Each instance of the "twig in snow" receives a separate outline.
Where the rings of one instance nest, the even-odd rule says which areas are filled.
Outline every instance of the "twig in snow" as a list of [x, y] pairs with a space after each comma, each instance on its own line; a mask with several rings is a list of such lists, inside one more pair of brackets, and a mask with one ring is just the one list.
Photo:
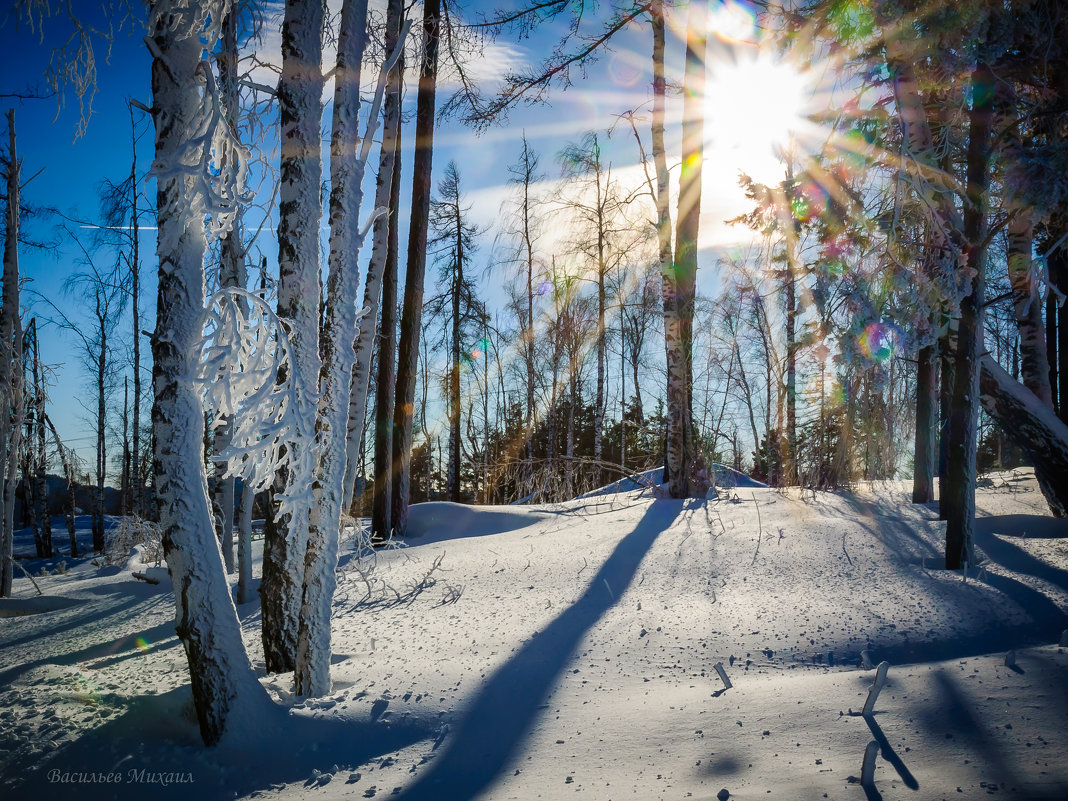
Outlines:
[[23, 573], [31, 582], [35, 588], [39, 596], [43, 594], [33, 577], [17, 560], [13, 559], [12, 561]]
[[588, 566], [587, 558], [583, 557], [584, 564], [582, 568], [578, 571], [577, 575], [581, 575], [581, 571], [582, 573]]
[[874, 712], [874, 707], [880, 692], [885, 685], [889, 664], [885, 660], [878, 665], [875, 679], [869, 691], [862, 713], [864, 717], [870, 717]]
[[868, 789], [874, 788], [874, 774], [876, 757], [879, 751], [879, 743], [873, 739], [867, 744], [864, 754], [861, 775], [861, 784], [863, 788]]
[[465, 585], [460, 585], [446, 584], [444, 590], [444, 597], [441, 605], [445, 605], [457, 603], [461, 597], [465, 589]]
[[724, 689], [731, 689], [733, 685], [730, 681], [723, 666], [722, 662], [716, 662], [714, 668], [724, 685]]

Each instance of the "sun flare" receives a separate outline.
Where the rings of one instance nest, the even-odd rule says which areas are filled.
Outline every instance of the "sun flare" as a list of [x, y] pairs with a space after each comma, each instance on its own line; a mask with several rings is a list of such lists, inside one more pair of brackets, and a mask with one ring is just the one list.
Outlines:
[[812, 91], [804, 74], [794, 65], [768, 54], [761, 53], [709, 62], [705, 99], [705, 132], [707, 145], [706, 158], [728, 163], [731, 168], [745, 172], [755, 179], [766, 183], [781, 179], [783, 170], [781, 152], [805, 123], [804, 113]]

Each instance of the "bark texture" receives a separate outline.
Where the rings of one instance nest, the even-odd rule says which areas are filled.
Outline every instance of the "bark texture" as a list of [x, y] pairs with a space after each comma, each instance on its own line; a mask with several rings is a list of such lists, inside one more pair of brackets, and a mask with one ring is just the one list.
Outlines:
[[[152, 13], [152, 83], [156, 131], [158, 295], [153, 349], [153, 422], [155, 438], [153, 467], [165, 556], [173, 581], [176, 609], [176, 630], [188, 658], [195, 710], [205, 744], [215, 744], [256, 706], [267, 698], [254, 675], [243, 646], [240, 626], [223, 569], [221, 553], [214, 535], [202, 451], [204, 421], [201, 400], [192, 380], [200, 336], [199, 323], [204, 306], [205, 200], [189, 170], [201, 154], [191, 151], [190, 141], [199, 119], [202, 80], [198, 72], [203, 48], [198, 34], [187, 20], [161, 7]], [[219, 3], [212, 11], [225, 13]]]
[[[321, 368], [319, 349], [320, 257], [319, 224], [322, 214], [321, 192], [322, 171], [320, 128], [323, 113], [322, 42], [325, 0], [287, 0], [282, 27], [282, 71], [278, 86], [281, 150], [278, 235], [279, 249], [278, 315], [290, 324], [289, 334], [297, 367], [310, 385], [314, 387]], [[262, 609], [262, 635], [267, 672], [287, 672], [294, 669], [309, 521], [307, 504], [298, 504], [291, 514], [270, 515], [266, 528], [260, 593]], [[282, 475], [275, 479], [283, 491], [290, 491], [291, 476]], [[302, 443], [294, 447], [314, 447], [314, 443]], [[291, 487], [295, 493], [305, 488]]]
[[[397, 535], [403, 537], [406, 530], [411, 483], [411, 455], [413, 439], [415, 390], [418, 371], [432, 176], [434, 122], [441, 13], [440, 0], [425, 0], [423, 12], [423, 55], [417, 93], [415, 142], [413, 160], [411, 215], [408, 240], [404, 295], [399, 341], [396, 395], [394, 406], [394, 458], [397, 462], [393, 493], [393, 525]], [[346, 487], [351, 498], [352, 480], [346, 477]]]
[[[354, 338], [356, 355], [351, 383], [345, 449], [345, 493], [342, 502], [348, 499], [351, 505], [352, 489], [356, 476], [356, 467], [365, 429], [365, 419], [369, 393], [372, 358], [375, 350], [388, 245], [389, 228], [388, 219], [384, 214], [375, 218], [372, 236], [372, 248], [364, 287], [363, 316], [359, 322], [359, 329]], [[387, 105], [383, 119], [383, 131], [374, 204], [376, 209], [389, 209], [397, 134], [399, 130], [401, 105], [391, 100], [399, 89], [400, 75], [391, 73], [386, 76]], [[404, 10], [399, 0], [389, 0], [387, 7], [386, 34], [386, 51], [392, 54], [395, 50]]]

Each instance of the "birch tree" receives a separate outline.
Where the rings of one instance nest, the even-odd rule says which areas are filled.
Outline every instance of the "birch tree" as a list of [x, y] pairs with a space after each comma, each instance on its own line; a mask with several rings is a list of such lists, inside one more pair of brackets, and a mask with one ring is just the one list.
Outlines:
[[667, 370], [667, 465], [669, 492], [673, 498], [687, 497], [697, 488], [691, 485], [690, 471], [695, 453], [692, 417], [692, 367], [693, 319], [695, 301], [704, 135], [703, 97], [705, 80], [705, 56], [706, 40], [703, 28], [708, 4], [695, 0], [689, 8], [686, 35], [686, 64], [683, 108], [682, 163], [680, 172], [674, 260], [663, 273]]
[[[204, 255], [206, 247], [205, 216], [212, 215], [224, 231], [226, 214], [240, 198], [242, 158], [216, 113], [214, 79], [204, 53], [217, 42], [229, 2], [214, 2], [182, 7], [167, 0], [157, 0], [150, 5], [150, 37], [145, 40], [152, 55], [153, 112], [156, 132], [153, 170], [157, 184], [158, 299], [153, 340], [153, 424], [155, 436], [153, 467], [164, 553], [175, 589], [176, 629], [189, 663], [194, 704], [203, 741], [210, 746], [254, 717], [253, 710], [268, 701], [245, 654], [238, 618], [224, 573], [222, 556], [215, 536], [201, 446], [204, 430], [203, 406], [192, 377], [197, 373], [205, 297]], [[208, 169], [213, 152], [215, 168]]]
[[[389, 219], [379, 215], [374, 221], [371, 252], [364, 284], [363, 314], [355, 340], [356, 359], [351, 387], [346, 442], [346, 483], [350, 478], [354, 485], [356, 474], [354, 460], [358, 457], [359, 445], [363, 440], [373, 355], [377, 338], [387, 254], [389, 247]], [[383, 73], [390, 100], [383, 122], [383, 144], [380, 152], [375, 197], [375, 208], [389, 209], [394, 162], [396, 158], [401, 106], [399, 98], [400, 74], [392, 69]], [[396, 52], [403, 18], [403, 5], [397, 0], [389, 0], [385, 30], [386, 52]], [[351, 487], [346, 494], [350, 503], [352, 491]]]
[[[349, 0], [343, 5], [339, 32], [331, 142], [331, 172], [329, 270], [316, 442], [317, 464], [313, 488], [313, 502], [304, 566], [303, 596], [297, 644], [295, 678], [296, 692], [301, 695], [324, 695], [330, 691], [330, 619], [335, 586], [346, 464], [346, 441], [353, 381], [365, 377], [354, 373], [356, 355], [351, 344], [356, 340], [359, 317], [354, 301], [358, 282], [356, 260], [369, 229], [360, 226], [359, 211], [363, 196], [362, 182], [370, 152], [385, 84], [400, 58], [409, 25], [402, 25], [394, 47], [382, 69], [362, 138], [359, 134], [359, 94], [361, 65], [367, 43], [366, 0]], [[384, 210], [379, 206], [369, 223], [380, 217]], [[358, 410], [361, 416], [367, 411], [365, 406]]]
[[[397, 464], [393, 492], [393, 526], [398, 536], [403, 536], [406, 530], [410, 492], [415, 393], [419, 360], [432, 173], [434, 122], [438, 65], [438, 55], [442, 16], [440, 0], [423, 0], [422, 55], [416, 102], [416, 126], [412, 173], [412, 195], [407, 252], [404, 295], [398, 351], [396, 395], [394, 406], [393, 453]], [[351, 504], [352, 488], [355, 478], [346, 475], [347, 507]], [[350, 469], [354, 472], [354, 460], [349, 454]]]
[[[322, 40], [325, 15], [325, 0], [286, 0], [282, 31], [282, 70], [277, 89], [281, 148], [278, 237], [279, 279], [277, 289], [278, 315], [288, 322], [295, 367], [304, 381], [316, 386], [321, 367], [319, 333], [320, 273], [321, 269], [318, 221], [322, 218], [321, 188], [322, 174], [320, 127], [323, 114]], [[295, 503], [288, 514], [267, 515], [261, 585], [262, 635], [267, 671], [271, 672], [294, 671], [311, 504]], [[283, 494], [303, 493], [308, 487], [294, 486], [292, 482], [308, 480], [285, 474], [276, 477]], [[303, 428], [314, 431], [314, 407], [307, 408]], [[313, 461], [312, 454], [300, 452], [291, 455], [296, 463]], [[313, 442], [292, 442], [288, 447], [314, 450]]]

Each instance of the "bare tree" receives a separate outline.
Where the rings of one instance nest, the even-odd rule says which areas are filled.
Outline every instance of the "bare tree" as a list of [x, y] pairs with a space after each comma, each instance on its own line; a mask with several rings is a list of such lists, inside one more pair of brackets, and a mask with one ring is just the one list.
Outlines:
[[0, 304], [0, 418], [0, 483], [2, 487], [2, 518], [0, 532], [0, 597], [10, 597], [12, 588], [13, 572], [14, 506], [24, 407], [23, 393], [22, 342], [19, 291], [20, 279], [18, 253], [20, 202], [20, 162], [17, 156], [14, 109], [7, 111], [8, 133], [8, 149], [4, 166], [6, 190], [5, 241]]
[[467, 356], [470, 327], [479, 324], [484, 313], [468, 268], [481, 229], [469, 220], [470, 207], [465, 205], [459, 169], [454, 161], [450, 161], [438, 186], [438, 198], [430, 203], [430, 228], [434, 235], [428, 246], [436, 250], [442, 292], [428, 303], [428, 312], [444, 320], [447, 328], [441, 341], [447, 347], [448, 359], [446, 390], [447, 415], [449, 426], [446, 498], [457, 503], [462, 498], [460, 481], [462, 416], [461, 393], [461, 368]]

